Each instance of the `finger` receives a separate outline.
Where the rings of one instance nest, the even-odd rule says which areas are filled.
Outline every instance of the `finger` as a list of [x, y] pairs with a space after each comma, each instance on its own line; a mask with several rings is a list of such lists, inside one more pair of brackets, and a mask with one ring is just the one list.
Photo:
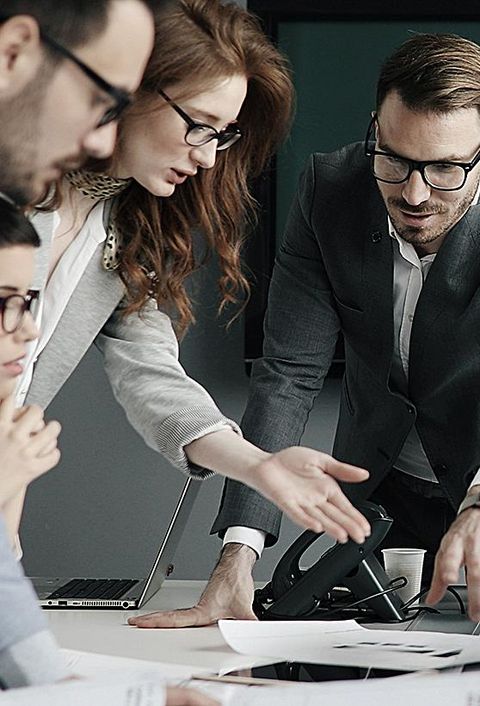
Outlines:
[[179, 628], [203, 626], [210, 625], [216, 622], [217, 618], [212, 618], [209, 612], [197, 606], [186, 609], [181, 609], [170, 611], [161, 611], [141, 616], [132, 617], [128, 619], [128, 624], [141, 628]]
[[433, 605], [439, 602], [443, 597], [448, 586], [454, 583], [458, 580], [458, 574], [463, 562], [463, 543], [461, 539], [454, 536], [444, 544], [442, 543], [441, 547], [437, 553], [435, 561], [434, 572], [431, 585], [428, 593], [425, 599], [426, 605]]
[[349, 482], [360, 482], [364, 481], [369, 477], [369, 473], [366, 469], [362, 468], [338, 461], [330, 455], [318, 452], [319, 457], [318, 466], [320, 468], [325, 472], [337, 479]]
[[[360, 528], [365, 537], [371, 535], [371, 528], [369, 522], [362, 514], [348, 499], [337, 485], [336, 485], [329, 496], [329, 507], [331, 507], [333, 512], [341, 511], [345, 517], [345, 522], [351, 523], [352, 528]], [[342, 521], [342, 525], [349, 531], [349, 529]]]
[[0, 424], [4, 425], [8, 425], [12, 420], [14, 416], [15, 410], [15, 398], [14, 393], [6, 397], [0, 401]]
[[44, 474], [53, 468], [58, 464], [61, 457], [60, 449], [56, 448], [46, 455], [39, 458], [35, 462], [32, 467], [30, 480], [33, 480]]
[[59, 434], [61, 430], [61, 426], [59, 422], [55, 421], [51, 421], [39, 432], [32, 436], [28, 445], [29, 450], [32, 455], [40, 457], [49, 453], [56, 447]]
[[[370, 533], [370, 527], [361, 514], [357, 512], [352, 516], [349, 512], [345, 512], [334, 503], [330, 501], [323, 506], [322, 509], [325, 515], [329, 520], [334, 522], [338, 526], [342, 528], [344, 532], [356, 542], [362, 544], [366, 538]], [[325, 531], [329, 532], [327, 526]]]
[[33, 405], [24, 409], [24, 413], [15, 420], [15, 435], [19, 436], [24, 435], [29, 435], [33, 433], [37, 433], [44, 428], [43, 411], [38, 405]]
[[480, 566], [479, 553], [473, 550], [467, 554], [466, 567], [466, 576], [468, 595], [468, 613], [470, 618], [475, 621], [480, 621]]
[[206, 695], [194, 690], [177, 687], [167, 687], [166, 694], [166, 706], [221, 706], [219, 702]]

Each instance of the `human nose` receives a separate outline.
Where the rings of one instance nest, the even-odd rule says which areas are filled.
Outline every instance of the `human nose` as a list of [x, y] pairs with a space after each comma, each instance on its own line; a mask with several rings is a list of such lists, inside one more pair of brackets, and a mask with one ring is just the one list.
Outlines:
[[191, 151], [191, 157], [201, 168], [206, 169], [212, 168], [215, 164], [217, 152], [217, 140], [211, 140], [203, 145], [195, 146]]
[[88, 133], [84, 139], [83, 146], [88, 155], [100, 159], [104, 159], [110, 157], [113, 153], [116, 141], [118, 128], [117, 122], [111, 122], [103, 126], [95, 128]]
[[27, 311], [24, 313], [23, 317], [19, 326], [13, 334], [19, 342], [28, 342], [37, 339], [39, 336], [39, 330], [31, 313]]
[[413, 170], [408, 179], [405, 183], [402, 190], [402, 195], [405, 201], [411, 205], [419, 205], [424, 202], [427, 201], [431, 194], [431, 188], [425, 181], [423, 176], [419, 170]]

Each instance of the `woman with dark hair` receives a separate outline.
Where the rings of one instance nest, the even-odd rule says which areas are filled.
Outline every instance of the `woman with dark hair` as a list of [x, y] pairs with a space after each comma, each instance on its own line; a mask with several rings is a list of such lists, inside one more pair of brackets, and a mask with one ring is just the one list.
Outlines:
[[20, 387], [20, 396], [47, 406], [94, 339], [101, 351], [112, 388], [132, 424], [148, 444], [185, 472], [202, 478], [215, 471], [249, 484], [274, 502], [296, 522], [315, 531], [325, 530], [343, 542], [350, 536], [362, 542], [369, 524], [346, 499], [333, 477], [352, 482], [366, 479], [367, 472], [335, 461], [328, 455], [298, 446], [270, 455], [241, 438], [237, 424], [223, 416], [205, 390], [186, 375], [178, 360], [178, 347], [171, 323], [180, 334], [194, 318], [185, 286], [187, 278], [199, 266], [194, 247], [194, 232], [201, 232], [208, 249], [219, 258], [221, 305], [238, 300], [249, 287], [241, 270], [240, 253], [246, 226], [254, 211], [248, 184], [251, 177], [258, 175], [287, 132], [292, 115], [293, 93], [289, 72], [281, 55], [265, 37], [253, 15], [233, 4], [223, 4], [216, 0], [181, 0], [161, 16], [156, 28], [155, 47], [135, 103], [120, 122], [117, 148], [108, 164], [90, 164], [88, 169], [70, 173], [53, 200], [36, 214], [34, 222], [41, 235], [43, 255], [38, 276], [43, 288], [42, 336]]
[[57, 446], [57, 439], [60, 429], [58, 422], [43, 423], [43, 411], [36, 406], [15, 410], [14, 393], [17, 380], [23, 371], [23, 363], [29, 343], [37, 338], [38, 332], [29, 310], [39, 293], [30, 289], [34, 267], [34, 254], [40, 243], [37, 233], [21, 211], [4, 199], [0, 197], [0, 510], [6, 512], [10, 500], [30, 482], [56, 465], [60, 456]]

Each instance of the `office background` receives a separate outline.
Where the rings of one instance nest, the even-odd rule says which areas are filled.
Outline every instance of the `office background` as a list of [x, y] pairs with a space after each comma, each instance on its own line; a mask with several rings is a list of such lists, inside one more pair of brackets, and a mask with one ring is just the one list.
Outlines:
[[[47, 416], [62, 421], [62, 460], [58, 468], [37, 482], [29, 489], [21, 532], [27, 573], [34, 575], [140, 576], [149, 569], [185, 478], [156, 453], [146, 447], [140, 437], [128, 426], [124, 413], [115, 402], [104, 373], [100, 354], [93, 347], [50, 407]], [[286, 216], [286, 207], [307, 154], [315, 149], [328, 151], [345, 143], [362, 139], [374, 101], [374, 87], [381, 60], [413, 30], [455, 31], [480, 42], [480, 23], [377, 22], [299, 22], [286, 20], [279, 25], [279, 43], [292, 59], [299, 96], [297, 117], [292, 135], [278, 159], [278, 232]], [[194, 278], [191, 285], [196, 303], [197, 323], [181, 344], [181, 360], [189, 374], [205, 386], [226, 414], [239, 421], [246, 401], [248, 382], [243, 359], [244, 323], [242, 319], [225, 331], [226, 318], [216, 319], [215, 264]], [[176, 555], [174, 578], [206, 579], [222, 547], [218, 539], [208, 534], [216, 513], [222, 486], [221, 477], [204, 482]], [[312, 412], [303, 443], [328, 451], [331, 447], [337, 413], [338, 380], [331, 378]], [[268, 579], [279, 556], [299, 531], [285, 520], [280, 542], [256, 564], [256, 579]]]

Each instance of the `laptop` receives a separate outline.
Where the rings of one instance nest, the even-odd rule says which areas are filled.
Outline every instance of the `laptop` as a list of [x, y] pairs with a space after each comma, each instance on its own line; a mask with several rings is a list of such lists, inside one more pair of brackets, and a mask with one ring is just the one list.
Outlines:
[[174, 554], [181, 537], [200, 487], [201, 483], [189, 478], [183, 488], [162, 542], [149, 574], [146, 578], [103, 579], [99, 578], [60, 578], [30, 577], [38, 596], [42, 607], [47, 608], [79, 609], [84, 608], [93, 609], [97, 608], [104, 609], [112, 608], [135, 609], [141, 608], [160, 588], [165, 578], [171, 574], [174, 568], [172, 562]]

